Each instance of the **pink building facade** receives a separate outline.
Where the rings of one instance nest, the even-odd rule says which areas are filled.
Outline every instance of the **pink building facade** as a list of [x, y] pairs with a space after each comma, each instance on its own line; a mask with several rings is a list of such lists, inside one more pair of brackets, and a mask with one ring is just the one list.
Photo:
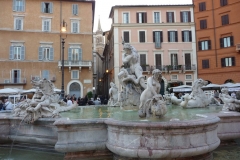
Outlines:
[[114, 48], [113, 52], [114, 56], [114, 68], [112, 81], [114, 81], [118, 87], [120, 87], [117, 76], [122, 65], [122, 57], [123, 53], [122, 38], [127, 43], [129, 43], [136, 48], [140, 56], [140, 64], [144, 70], [144, 74], [146, 79], [151, 75], [151, 71], [156, 68], [162, 70], [163, 74], [162, 88], [161, 93], [163, 94], [167, 92], [169, 87], [177, 86], [182, 84], [191, 85], [197, 77], [196, 45], [195, 38], [195, 28], [193, 12], [193, 5], [145, 5], [133, 6], [113, 6], [109, 17], [112, 18], [112, 26], [111, 30], [113, 34], [111, 40], [113, 44]]

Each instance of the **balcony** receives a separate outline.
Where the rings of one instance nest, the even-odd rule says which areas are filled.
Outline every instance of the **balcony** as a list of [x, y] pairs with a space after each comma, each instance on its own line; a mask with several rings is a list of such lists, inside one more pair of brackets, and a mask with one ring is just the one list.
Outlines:
[[[79, 67], [80, 72], [83, 67], [87, 68], [88, 66], [90, 72], [92, 67], [92, 62], [90, 61], [71, 61], [67, 60], [65, 61], [64, 62], [64, 67], [68, 67], [70, 72], [71, 70], [71, 68], [74, 67]], [[62, 62], [63, 61], [59, 61], [58, 64], [59, 70], [61, 70]]]
[[[38, 75], [31, 75], [31, 81], [38, 81], [42, 79], [44, 78]], [[45, 78], [51, 81], [51, 82], [55, 82], [56, 80], [56, 76], [51, 74], [49, 75]]]
[[11, 78], [13, 79], [7, 78], [0, 78], [0, 84], [9, 85], [17, 85], [26, 84], [27, 82], [26, 78]]
[[187, 71], [196, 71], [196, 65], [192, 64], [194, 65], [162, 65], [154, 66], [153, 69], [158, 69], [164, 72], [169, 73], [173, 72], [177, 72], [181, 73], [181, 72], [185, 73]]

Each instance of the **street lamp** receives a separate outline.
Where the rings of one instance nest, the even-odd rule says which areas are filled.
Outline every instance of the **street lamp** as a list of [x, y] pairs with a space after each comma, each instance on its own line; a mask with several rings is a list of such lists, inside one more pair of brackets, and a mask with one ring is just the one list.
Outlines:
[[61, 69], [62, 73], [62, 79], [61, 94], [61, 99], [64, 99], [64, 48], [65, 38], [67, 37], [62, 37], [63, 34], [66, 33], [67, 28], [67, 24], [63, 19], [62, 27], [61, 28], [61, 32], [62, 46], [62, 53], [61, 57], [62, 61], [62, 69], [61, 67], [62, 71]]

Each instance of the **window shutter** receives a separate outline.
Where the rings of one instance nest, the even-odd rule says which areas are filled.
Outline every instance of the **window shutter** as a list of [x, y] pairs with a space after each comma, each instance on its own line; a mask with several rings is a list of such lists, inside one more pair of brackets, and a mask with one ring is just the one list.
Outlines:
[[79, 54], [79, 61], [82, 61], [82, 48], [78, 49], [79, 51], [78, 50]]
[[178, 31], [175, 31], [175, 42], [178, 42]]
[[203, 20], [200, 20], [200, 29], [203, 29]]
[[234, 46], [234, 37], [232, 36], [230, 36], [230, 45], [233, 46]]
[[164, 32], [160, 31], [160, 39], [162, 43], [163, 41], [163, 33]]
[[9, 55], [9, 59], [12, 60], [14, 59], [14, 53], [13, 55], [14, 50], [14, 47], [12, 46], [10, 46], [10, 48], [9, 52], [10, 50]]
[[22, 11], [25, 12], [25, 0], [23, 0], [23, 2]]
[[235, 66], [235, 57], [232, 57], [232, 66]]
[[207, 20], [204, 20], [204, 28], [207, 28]]
[[51, 2], [49, 3], [50, 13], [53, 13], [53, 3]]
[[139, 24], [139, 18], [138, 14], [140, 13], [136, 13], [137, 24], [138, 22]]
[[75, 22], [71, 24], [73, 24], [73, 33], [77, 33], [78, 31], [78, 24], [79, 23]]
[[223, 38], [220, 38], [220, 48], [223, 48], [224, 46], [223, 42]]
[[198, 48], [200, 52], [202, 49], [201, 45], [201, 41], [198, 42]]
[[223, 0], [220, 0], [220, 5], [223, 6]]
[[13, 0], [13, 11], [16, 11], [16, 0]]
[[180, 31], [182, 32], [182, 42], [184, 42], [184, 31]]
[[180, 12], [180, 21], [183, 22], [183, 12]]
[[188, 11], [188, 22], [191, 22], [191, 13], [192, 12]]
[[72, 14], [75, 15], [75, 4], [72, 4]]
[[45, 3], [43, 2], [41, 2], [41, 12], [44, 13], [45, 5]]
[[174, 17], [174, 12], [170, 12], [172, 13], [172, 22], [174, 23], [175, 22]]
[[225, 58], [221, 58], [221, 66], [224, 67], [225, 67]]
[[155, 42], [155, 32], [157, 31], [153, 31], [153, 42]]
[[170, 42], [170, 31], [168, 31], [168, 42]]
[[211, 50], [211, 40], [208, 40], [208, 50]]
[[38, 60], [41, 61], [43, 60], [43, 47], [39, 47], [38, 52]]
[[49, 60], [52, 61], [54, 60], [54, 48], [51, 47], [50, 50], [50, 55]]
[[192, 42], [192, 33], [193, 32], [189, 31], [189, 41]]
[[147, 23], [147, 13], [144, 13], [144, 23]]
[[207, 3], [203, 2], [203, 9], [205, 12], [206, 8], [206, 4]]
[[25, 47], [23, 46], [21, 46], [21, 60], [24, 60], [25, 58]]
[[166, 12], [166, 17], [168, 23], [169, 21], [169, 12]]
[[70, 48], [68, 48], [68, 60], [71, 61], [72, 57], [72, 49]]

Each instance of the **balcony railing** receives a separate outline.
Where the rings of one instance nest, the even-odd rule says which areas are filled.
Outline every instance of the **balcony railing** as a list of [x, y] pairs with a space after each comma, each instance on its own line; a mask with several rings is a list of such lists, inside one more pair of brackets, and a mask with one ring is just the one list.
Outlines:
[[[31, 80], [34, 81], [38, 81], [42, 79], [45, 78], [38, 75], [31, 75]], [[46, 79], [51, 81], [54, 82], [56, 81], [56, 75], [50, 74], [49, 75], [45, 77]]]
[[0, 78], [0, 84], [12, 84], [10, 85], [15, 84], [26, 84], [27, 82], [26, 78], [10, 78], [12, 79], [8, 78]]
[[[71, 69], [71, 67], [79, 67], [80, 72], [81, 70], [81, 68], [84, 67], [88, 67], [90, 71], [92, 67], [92, 62], [90, 61], [79, 61], [65, 60], [64, 63], [64, 67], [68, 67], [70, 71]], [[59, 69], [61, 69], [62, 63], [62, 61], [59, 61], [58, 64]]]
[[185, 72], [186, 71], [195, 71], [196, 69], [196, 65], [192, 64], [194, 65], [161, 65], [153, 66], [153, 69], [158, 69], [162, 71], [168, 72], [181, 71]]

